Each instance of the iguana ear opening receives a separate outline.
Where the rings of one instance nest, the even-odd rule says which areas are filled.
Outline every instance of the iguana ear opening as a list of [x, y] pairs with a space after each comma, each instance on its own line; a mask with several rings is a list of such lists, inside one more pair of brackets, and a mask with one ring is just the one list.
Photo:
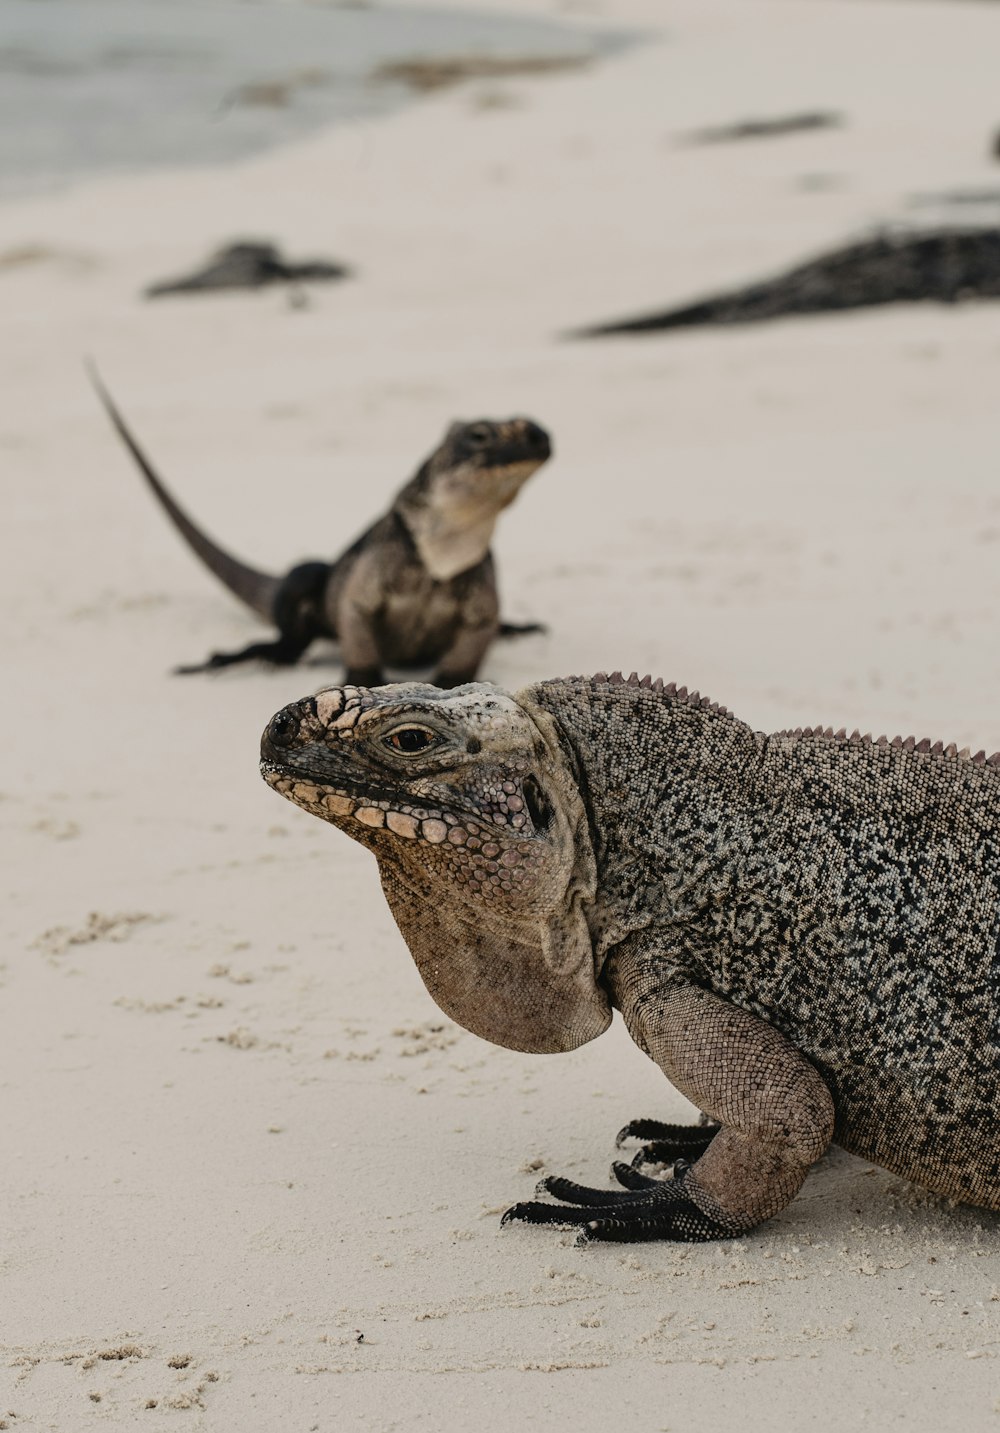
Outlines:
[[536, 778], [530, 775], [523, 781], [523, 796], [536, 833], [545, 833], [551, 824], [553, 813], [552, 807]]
[[512, 922], [495, 926], [477, 921], [428, 898], [415, 901], [413, 891], [402, 882], [397, 866], [379, 864], [384, 893], [429, 993], [444, 1013], [465, 1029], [499, 1046], [528, 1053], [555, 1053], [572, 1050], [604, 1033], [613, 1017], [608, 997], [597, 983], [590, 933], [579, 905], [548, 922], [520, 926]]

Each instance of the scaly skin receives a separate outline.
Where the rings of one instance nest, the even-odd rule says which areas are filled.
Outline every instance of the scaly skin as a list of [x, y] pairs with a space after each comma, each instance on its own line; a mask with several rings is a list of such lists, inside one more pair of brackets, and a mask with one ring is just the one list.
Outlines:
[[548, 434], [528, 418], [453, 424], [436, 450], [398, 494], [390, 509], [336, 560], [301, 562], [282, 579], [257, 571], [222, 550], [195, 525], [163, 485], [93, 369], [90, 376], [112, 422], [160, 504], [189, 545], [231, 592], [279, 630], [276, 639], [254, 642], [234, 653], [216, 653], [205, 662], [176, 669], [185, 674], [220, 668], [255, 659], [278, 665], [295, 665], [315, 639], [326, 636], [339, 642], [348, 683], [379, 684], [385, 665], [410, 668], [435, 667], [434, 683], [445, 688], [473, 680], [494, 637], [541, 630], [536, 624], [502, 625], [490, 545], [496, 520], [517, 495], [522, 485], [552, 453]]
[[[517, 1204], [504, 1218], [580, 1225], [582, 1238], [697, 1240], [741, 1235], [785, 1207], [831, 1140], [946, 1197], [1000, 1209], [1000, 1113], [997, 1034], [1000, 918], [1000, 757], [816, 729], [765, 736], [686, 689], [602, 674], [541, 683], [511, 696], [483, 684], [446, 693], [424, 686], [328, 689], [275, 715], [262, 740], [262, 771], [270, 786], [373, 850], [391, 908], [433, 998], [458, 1023], [501, 1046], [543, 1052], [570, 1049], [603, 1032], [617, 1007], [636, 1042], [707, 1116], [701, 1129], [633, 1122], [621, 1134], [651, 1141], [632, 1166], [614, 1165], [618, 1191], [594, 1190], [554, 1178], [543, 1184], [561, 1202]], [[650, 1180], [639, 1167], [650, 1159], [675, 1163], [673, 1180]]]

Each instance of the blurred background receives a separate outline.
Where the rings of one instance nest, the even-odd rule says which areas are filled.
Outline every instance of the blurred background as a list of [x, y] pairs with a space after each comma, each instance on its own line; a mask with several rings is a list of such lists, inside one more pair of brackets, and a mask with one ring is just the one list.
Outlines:
[[[555, 1063], [492, 1049], [444, 1022], [422, 989], [362, 850], [272, 797], [256, 775], [257, 737], [274, 710], [340, 674], [336, 651], [317, 646], [304, 667], [177, 679], [170, 668], [264, 635], [171, 532], [107, 423], [84, 371], [91, 357], [173, 492], [224, 546], [269, 572], [338, 552], [384, 508], [454, 420], [527, 414], [554, 434], [555, 453], [500, 520], [495, 545], [505, 617], [545, 622], [549, 632], [492, 648], [482, 675], [509, 689], [549, 676], [623, 667], [700, 688], [761, 730], [818, 724], [1000, 748], [995, 628], [1000, 588], [1000, 160], [1000, 5], [994, 0], [504, 0], [353, 5], [174, 0], [4, 0], [0, 7], [0, 414], [7, 768], [1, 805], [7, 886], [0, 984], [9, 1015], [0, 1057], [8, 1151], [0, 1177], [9, 1247], [0, 1260], [6, 1328], [0, 1397], [12, 1427], [176, 1426], [213, 1428], [500, 1427], [543, 1419], [589, 1429], [631, 1409], [643, 1427], [785, 1420], [793, 1427], [947, 1426], [958, 1367], [970, 1428], [994, 1417], [998, 1261], [992, 1229], [835, 1154], [761, 1238], [691, 1254], [656, 1245], [633, 1262], [496, 1231], [495, 1210], [529, 1194], [541, 1169], [594, 1181], [625, 1119], [686, 1111], [620, 1031]], [[265, 247], [234, 269], [217, 255], [246, 243]]]

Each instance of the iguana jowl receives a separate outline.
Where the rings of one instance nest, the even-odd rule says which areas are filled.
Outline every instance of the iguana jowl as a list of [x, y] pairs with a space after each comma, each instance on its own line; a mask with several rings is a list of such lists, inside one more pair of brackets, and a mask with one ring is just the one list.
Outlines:
[[[1000, 1209], [1000, 756], [818, 729], [762, 735], [696, 693], [617, 674], [542, 682], [512, 696], [484, 684], [445, 693], [423, 685], [328, 689], [278, 712], [262, 739], [262, 775], [274, 789], [369, 847], [378, 860], [384, 893], [430, 993], [452, 1019], [496, 1044], [536, 1053], [569, 1050], [603, 1033], [618, 1008], [636, 1042], [707, 1116], [700, 1128], [635, 1121], [622, 1132], [650, 1142], [632, 1165], [616, 1164], [617, 1191], [590, 1189], [551, 1177], [542, 1186], [560, 1201], [517, 1204], [505, 1218], [581, 1226], [581, 1238], [697, 1240], [738, 1236], [784, 1208], [831, 1141], [946, 1197]], [[651, 1180], [640, 1167], [648, 1161], [675, 1162], [672, 1180]]]
[[493, 560], [489, 549], [497, 517], [552, 451], [549, 435], [527, 418], [452, 424], [438, 448], [397, 495], [391, 507], [334, 562], [311, 561], [298, 564], [282, 579], [257, 571], [227, 554], [197, 528], [164, 487], [94, 370], [90, 376], [113, 424], [164, 510], [192, 549], [231, 592], [279, 630], [276, 639], [254, 642], [234, 653], [216, 653], [203, 663], [176, 668], [181, 673], [195, 673], [258, 658], [279, 665], [294, 665], [316, 638], [327, 637], [338, 641], [349, 682], [375, 684], [383, 680], [383, 666], [435, 667], [434, 683], [444, 688], [472, 681], [493, 638], [542, 630], [535, 624], [501, 624]]

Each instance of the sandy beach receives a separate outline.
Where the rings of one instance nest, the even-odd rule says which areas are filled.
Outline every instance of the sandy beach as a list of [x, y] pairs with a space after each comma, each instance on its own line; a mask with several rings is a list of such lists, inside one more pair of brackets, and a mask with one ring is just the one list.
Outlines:
[[[384, 507], [453, 419], [527, 413], [553, 432], [557, 452], [501, 520], [496, 549], [506, 617], [546, 622], [550, 632], [493, 648], [483, 677], [511, 689], [545, 676], [633, 667], [701, 689], [762, 731], [815, 723], [1000, 749], [1000, 677], [994, 633], [1000, 593], [1000, 304], [918, 305], [644, 338], [566, 341], [566, 330], [739, 285], [886, 224], [916, 223], [947, 191], [999, 189], [998, 5], [957, 0], [579, 0], [494, 0], [496, 8], [637, 39], [575, 72], [468, 82], [222, 167], [122, 175], [0, 205], [0, 447], [5, 497], [4, 908], [0, 1087], [5, 1133], [0, 1173], [0, 1429], [192, 1429], [218, 1433], [508, 1429], [992, 1429], [1000, 1418], [1000, 1226], [834, 1150], [783, 1214], [737, 1244], [575, 1248], [569, 1232], [499, 1226], [499, 1213], [549, 1171], [603, 1183], [619, 1127], [633, 1117], [685, 1118], [691, 1111], [620, 1027], [570, 1056], [534, 1058], [496, 1049], [446, 1022], [425, 993], [362, 849], [269, 793], [257, 774], [258, 734], [274, 710], [340, 674], [334, 654], [294, 669], [178, 679], [169, 668], [248, 641], [262, 629], [196, 564], [151, 502], [88, 388], [82, 362], [90, 354], [175, 493], [228, 548], [264, 568], [336, 552]], [[248, 234], [351, 264], [354, 279], [308, 289], [304, 306], [279, 289], [145, 302], [140, 290]], [[704, 126], [816, 108], [840, 113], [840, 126], [767, 140], [699, 146], [684, 137]]]

